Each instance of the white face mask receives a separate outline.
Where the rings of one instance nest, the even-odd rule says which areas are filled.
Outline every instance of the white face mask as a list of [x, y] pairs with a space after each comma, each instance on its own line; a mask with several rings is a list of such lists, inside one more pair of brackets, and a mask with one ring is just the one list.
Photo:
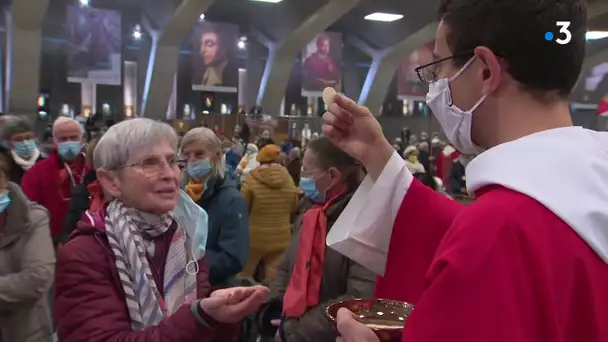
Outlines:
[[472, 142], [471, 137], [472, 114], [482, 102], [486, 99], [487, 95], [483, 95], [470, 110], [464, 111], [453, 104], [450, 89], [450, 84], [465, 71], [468, 66], [474, 61], [475, 57], [472, 57], [455, 75], [450, 78], [445, 78], [439, 79], [429, 85], [429, 91], [426, 97], [426, 102], [432, 111], [442, 127], [448, 139], [457, 150], [463, 154], [468, 155], [475, 155], [480, 153], [484, 150]]

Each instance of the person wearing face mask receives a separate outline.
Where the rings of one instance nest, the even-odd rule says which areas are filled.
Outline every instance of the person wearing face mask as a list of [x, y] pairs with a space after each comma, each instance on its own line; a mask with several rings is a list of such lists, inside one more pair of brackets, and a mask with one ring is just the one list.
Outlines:
[[253, 170], [243, 181], [241, 191], [246, 201], [249, 214], [250, 236], [251, 240], [249, 254], [245, 267], [239, 277], [248, 278], [255, 278], [259, 266], [263, 265], [265, 276], [257, 280], [261, 282], [270, 282], [274, 278], [276, 267], [283, 253], [288, 246], [290, 238], [290, 223], [298, 201], [298, 192], [293, 181], [286, 168], [279, 163], [280, 153], [280, 147], [272, 144], [261, 148], [256, 157], [261, 166]]
[[236, 170], [236, 174], [240, 177], [247, 176], [251, 171], [259, 166], [259, 162], [257, 160], [258, 147], [252, 143], [248, 143], [245, 154], [239, 163]]
[[414, 146], [408, 146], [403, 153], [403, 157], [405, 161], [407, 167], [413, 175], [421, 174], [425, 174], [425, 167], [420, 162], [418, 158], [419, 153], [418, 149]]
[[91, 169], [86, 163], [86, 156], [82, 153], [83, 141], [83, 133], [81, 125], [75, 120], [65, 117], [59, 117], [53, 124], [52, 130], [55, 149], [46, 159], [37, 163], [24, 175], [21, 185], [24, 192], [29, 199], [44, 206], [50, 213], [50, 224], [51, 234], [55, 242], [58, 243], [64, 227], [65, 218], [67, 214], [73, 189], [83, 183], [85, 176]]
[[47, 210], [41, 206], [28, 200], [17, 184], [8, 180], [8, 161], [0, 155], [0, 341], [47, 342], [53, 341], [53, 332], [48, 302], [45, 295], [53, 282], [55, 267], [55, 257], [52, 243], [49, 233], [49, 218]]
[[[414, 178], [383, 136], [380, 126], [369, 110], [340, 95], [324, 115], [324, 132], [341, 148], [363, 162], [369, 175], [344, 212], [358, 213], [351, 219], [341, 217], [341, 233], [350, 232], [351, 238], [328, 237], [328, 244], [379, 273], [375, 296], [411, 302], [416, 305], [404, 328], [402, 339], [409, 342], [504, 342], [519, 341], [604, 342], [608, 333], [608, 209], [608, 163], [606, 156], [608, 134], [572, 126], [568, 97], [579, 76], [585, 55], [587, 10], [585, 0], [575, 0], [556, 3], [539, 0], [525, 0], [514, 2], [482, 0], [442, 0], [440, 7], [433, 62], [417, 70], [422, 81], [430, 84], [427, 103], [453, 146], [466, 156], [477, 155], [466, 167], [467, 192], [477, 197], [471, 205], [465, 206], [437, 195]], [[337, 326], [344, 342], [379, 341], [374, 333], [354, 319], [350, 311], [343, 309], [338, 312]], [[565, 45], [543, 39], [544, 32], [555, 29], [557, 39], [570, 40]], [[568, 20], [558, 35], [555, 22]], [[564, 154], [569, 156], [568, 165], [564, 165]]]
[[235, 341], [240, 321], [257, 310], [267, 297], [268, 289], [260, 286], [213, 290], [210, 284], [210, 261], [214, 255], [205, 244], [211, 233], [208, 226], [214, 218], [209, 216], [180, 189], [180, 165], [177, 148], [177, 136], [171, 125], [144, 118], [137, 118], [121, 122], [111, 127], [100, 140], [94, 152], [93, 161], [102, 189], [110, 195], [111, 200], [96, 211], [88, 210], [67, 243], [58, 251], [58, 263], [54, 309], [59, 341], [117, 342], [122, 341], [143, 342], [182, 341], [222, 342]]
[[335, 341], [337, 333], [332, 324], [325, 316], [325, 308], [332, 302], [357, 298], [367, 298], [373, 295], [375, 274], [354, 261], [326, 247], [326, 235], [351, 199], [362, 178], [360, 166], [356, 160], [338, 148], [325, 136], [310, 142], [303, 159], [300, 185], [305, 195], [300, 204], [301, 212], [295, 220], [291, 242], [277, 270], [275, 279], [270, 286], [271, 292], [267, 306], [281, 304], [283, 311], [282, 317], [266, 317], [261, 320], [282, 319], [278, 333], [282, 341]]
[[9, 150], [10, 159], [9, 172], [9, 180], [14, 183], [21, 184], [24, 174], [37, 163], [45, 158], [38, 148], [36, 141], [36, 137], [31, 126], [27, 120], [21, 117], [14, 116], [4, 121], [0, 139], [7, 142], [7, 146]]
[[249, 243], [249, 224], [245, 201], [237, 188], [235, 180], [231, 177], [226, 177], [226, 167], [222, 151], [222, 144], [219, 138], [209, 128], [195, 128], [186, 133], [180, 145], [180, 154], [182, 159], [187, 162], [182, 181], [182, 187], [191, 199], [207, 212], [209, 219], [209, 230], [206, 246], [207, 256], [210, 266], [210, 282], [212, 286], [224, 286], [232, 283], [236, 274], [242, 270], [245, 265], [248, 253]]

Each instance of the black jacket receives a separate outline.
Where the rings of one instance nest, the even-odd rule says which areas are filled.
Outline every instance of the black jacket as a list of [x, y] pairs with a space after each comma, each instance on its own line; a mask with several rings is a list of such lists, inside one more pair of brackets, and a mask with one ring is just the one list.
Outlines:
[[63, 231], [55, 242], [65, 243], [69, 238], [70, 234], [74, 231], [78, 222], [84, 213], [89, 209], [90, 203], [90, 197], [88, 187], [90, 184], [97, 180], [95, 170], [91, 170], [85, 175], [82, 183], [75, 187], [72, 191], [68, 212], [65, 219]]

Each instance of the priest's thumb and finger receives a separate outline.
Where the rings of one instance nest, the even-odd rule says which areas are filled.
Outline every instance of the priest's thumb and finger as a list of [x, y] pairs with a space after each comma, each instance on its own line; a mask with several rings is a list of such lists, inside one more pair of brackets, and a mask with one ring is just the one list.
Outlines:
[[370, 176], [374, 179], [378, 177], [393, 153], [393, 148], [383, 135], [382, 129], [379, 123], [367, 107], [359, 105], [351, 99], [341, 94], [334, 95], [333, 102], [328, 106], [328, 110], [323, 117], [324, 123], [322, 128], [325, 135], [338, 147], [364, 164]]
[[352, 312], [345, 308], [340, 308], [336, 316], [337, 324], [337, 328], [341, 336], [336, 340], [340, 342], [381, 342], [373, 331], [362, 324], [357, 320]]
[[258, 311], [259, 307], [266, 301], [269, 293], [269, 288], [262, 286], [254, 286], [250, 287], [239, 287], [216, 290], [207, 298], [202, 299], [200, 302], [201, 309], [218, 322], [227, 323], [235, 323], [240, 321], [246, 317]]

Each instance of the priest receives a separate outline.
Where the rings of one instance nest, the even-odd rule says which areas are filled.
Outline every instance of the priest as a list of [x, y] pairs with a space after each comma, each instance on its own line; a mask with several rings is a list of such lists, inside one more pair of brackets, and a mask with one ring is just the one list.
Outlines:
[[[478, 198], [471, 206], [464, 207], [433, 192], [414, 178], [383, 135], [381, 127], [369, 110], [342, 95], [336, 95], [324, 116], [323, 132], [338, 146], [362, 162], [369, 173], [327, 238], [328, 245], [379, 274], [375, 296], [411, 302], [417, 306], [404, 327], [403, 342], [608, 342], [608, 148], [608, 134], [572, 126], [567, 99], [580, 74], [585, 48], [586, 8], [583, 0], [562, 1], [558, 4], [540, 0], [505, 1], [483, 0], [442, 0], [440, 8], [440, 22], [436, 32], [435, 61], [416, 69], [421, 80], [430, 86], [427, 102], [452, 145], [464, 155], [477, 155], [466, 168], [467, 191]], [[360, 324], [348, 310], [342, 308], [338, 314], [338, 329], [344, 342], [378, 342], [373, 332]], [[568, 39], [567, 45], [544, 40], [543, 33], [563, 20], [568, 20], [557, 39]]]

